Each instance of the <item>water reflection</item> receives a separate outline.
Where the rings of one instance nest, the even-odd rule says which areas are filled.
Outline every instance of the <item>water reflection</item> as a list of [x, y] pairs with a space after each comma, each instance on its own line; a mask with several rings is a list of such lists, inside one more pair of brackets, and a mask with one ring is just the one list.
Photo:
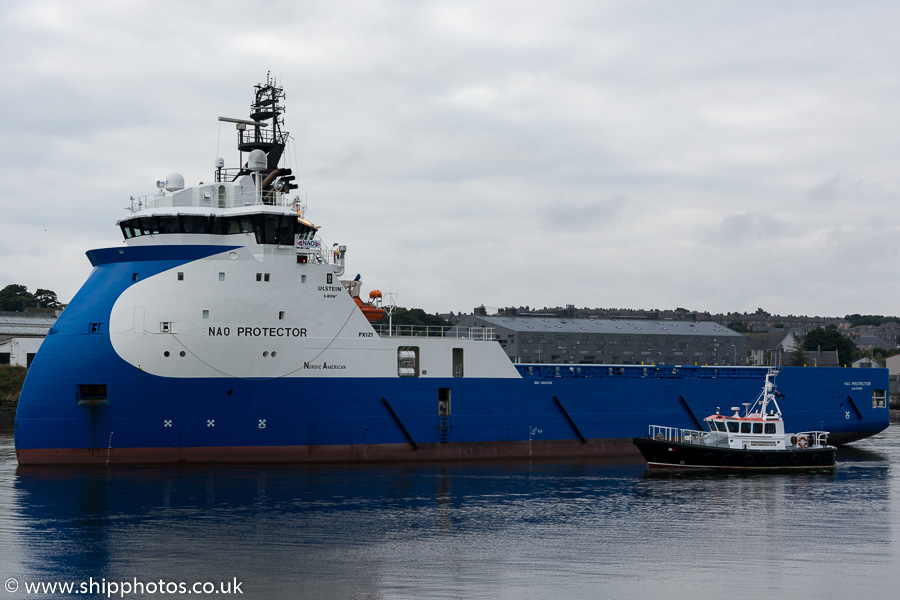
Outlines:
[[[666, 596], [718, 597], [721, 590], [699, 584], [727, 572], [764, 574], [744, 596], [761, 598], [775, 592], [831, 597], [853, 585], [857, 596], [886, 598], [898, 581], [894, 566], [900, 556], [892, 538], [898, 515], [888, 507], [897, 484], [889, 466], [897, 457], [897, 436], [892, 432], [889, 450], [868, 445], [841, 450], [839, 468], [832, 471], [749, 475], [694, 472], [649, 473], [642, 463], [549, 462], [469, 465], [129, 468], [14, 468], [7, 457], [0, 467], [0, 498], [9, 509], [0, 530], [0, 575], [32, 579], [148, 579], [225, 581], [237, 576], [249, 597], [294, 598], [468, 597], [517, 598]], [[691, 593], [672, 593], [680, 586]]]

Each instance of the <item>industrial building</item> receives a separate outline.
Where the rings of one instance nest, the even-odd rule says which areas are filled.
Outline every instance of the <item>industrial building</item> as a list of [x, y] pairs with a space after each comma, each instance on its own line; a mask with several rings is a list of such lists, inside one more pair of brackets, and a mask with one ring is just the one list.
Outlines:
[[715, 322], [657, 321], [631, 319], [583, 319], [536, 316], [491, 316], [467, 315], [456, 324], [461, 329], [484, 329], [484, 335], [494, 335], [513, 362], [526, 363], [576, 364], [747, 365], [747, 338]]
[[31, 362], [48, 332], [55, 322], [58, 315], [54, 312], [0, 312], [0, 365], [30, 366]]

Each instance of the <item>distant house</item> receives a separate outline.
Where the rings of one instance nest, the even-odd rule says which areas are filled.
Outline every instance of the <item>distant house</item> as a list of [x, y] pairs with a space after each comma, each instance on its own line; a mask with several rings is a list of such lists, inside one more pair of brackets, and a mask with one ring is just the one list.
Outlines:
[[876, 368], [880, 365], [872, 359], [867, 357], [862, 358], [853, 362], [851, 366], [854, 368]]
[[58, 315], [53, 312], [0, 312], [0, 365], [29, 366], [37, 352], [44, 338], [56, 320]]
[[792, 333], [773, 332], [771, 333], [753, 333], [747, 334], [750, 359], [750, 365], [765, 365], [772, 366], [785, 364], [785, 357], [795, 351], [798, 342]]
[[880, 336], [876, 335], [860, 335], [856, 337], [855, 342], [854, 342], [858, 349], [865, 351], [867, 350], [871, 350], [882, 345]]
[[841, 367], [837, 350], [817, 350], [815, 351], [804, 351], [804, 362], [805, 366], [814, 367]]
[[900, 354], [885, 358], [885, 365], [888, 369], [889, 373], [890, 399], [890, 407], [895, 408], [900, 407]]

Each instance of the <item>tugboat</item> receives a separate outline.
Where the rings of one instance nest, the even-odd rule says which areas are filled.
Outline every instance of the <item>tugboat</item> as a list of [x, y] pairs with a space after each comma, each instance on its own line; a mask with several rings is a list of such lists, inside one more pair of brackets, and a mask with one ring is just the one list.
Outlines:
[[637, 437], [632, 440], [651, 467], [753, 469], [812, 468], [831, 467], [835, 466], [836, 448], [827, 444], [828, 431], [814, 431], [786, 434], [781, 411], [776, 399], [777, 392], [774, 382], [777, 372], [771, 369], [766, 375], [764, 388], [754, 403], [744, 403], [744, 415], [740, 415], [738, 407], [732, 407], [734, 414], [730, 416], [721, 415], [718, 411], [705, 419], [706, 431], [700, 431], [655, 425], [649, 425], [649, 437]]

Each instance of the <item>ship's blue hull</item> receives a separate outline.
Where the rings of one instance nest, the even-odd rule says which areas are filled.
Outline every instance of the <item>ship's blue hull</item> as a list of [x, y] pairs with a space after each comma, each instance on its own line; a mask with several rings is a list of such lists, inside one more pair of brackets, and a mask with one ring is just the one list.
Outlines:
[[[117, 463], [196, 461], [326, 461], [448, 459], [592, 455], [634, 452], [630, 439], [646, 434], [649, 422], [696, 429], [704, 416], [754, 400], [762, 385], [766, 369], [749, 367], [674, 367], [547, 365], [519, 366], [522, 378], [285, 377], [268, 379], [164, 377], [148, 373], [118, 357], [104, 328], [116, 298], [133, 283], [132, 272], [140, 272], [141, 279], [221, 251], [223, 247], [187, 246], [114, 249], [89, 252], [96, 269], [46, 338], [29, 371], [16, 416], [16, 449], [21, 463]], [[830, 430], [832, 443], [844, 443], [877, 433], [889, 425], [888, 409], [873, 406], [873, 389], [888, 390], [886, 369], [782, 368], [777, 380], [789, 430]], [[98, 397], [83, 394], [83, 385], [104, 385]], [[439, 401], [449, 399], [449, 415], [439, 415]]]

